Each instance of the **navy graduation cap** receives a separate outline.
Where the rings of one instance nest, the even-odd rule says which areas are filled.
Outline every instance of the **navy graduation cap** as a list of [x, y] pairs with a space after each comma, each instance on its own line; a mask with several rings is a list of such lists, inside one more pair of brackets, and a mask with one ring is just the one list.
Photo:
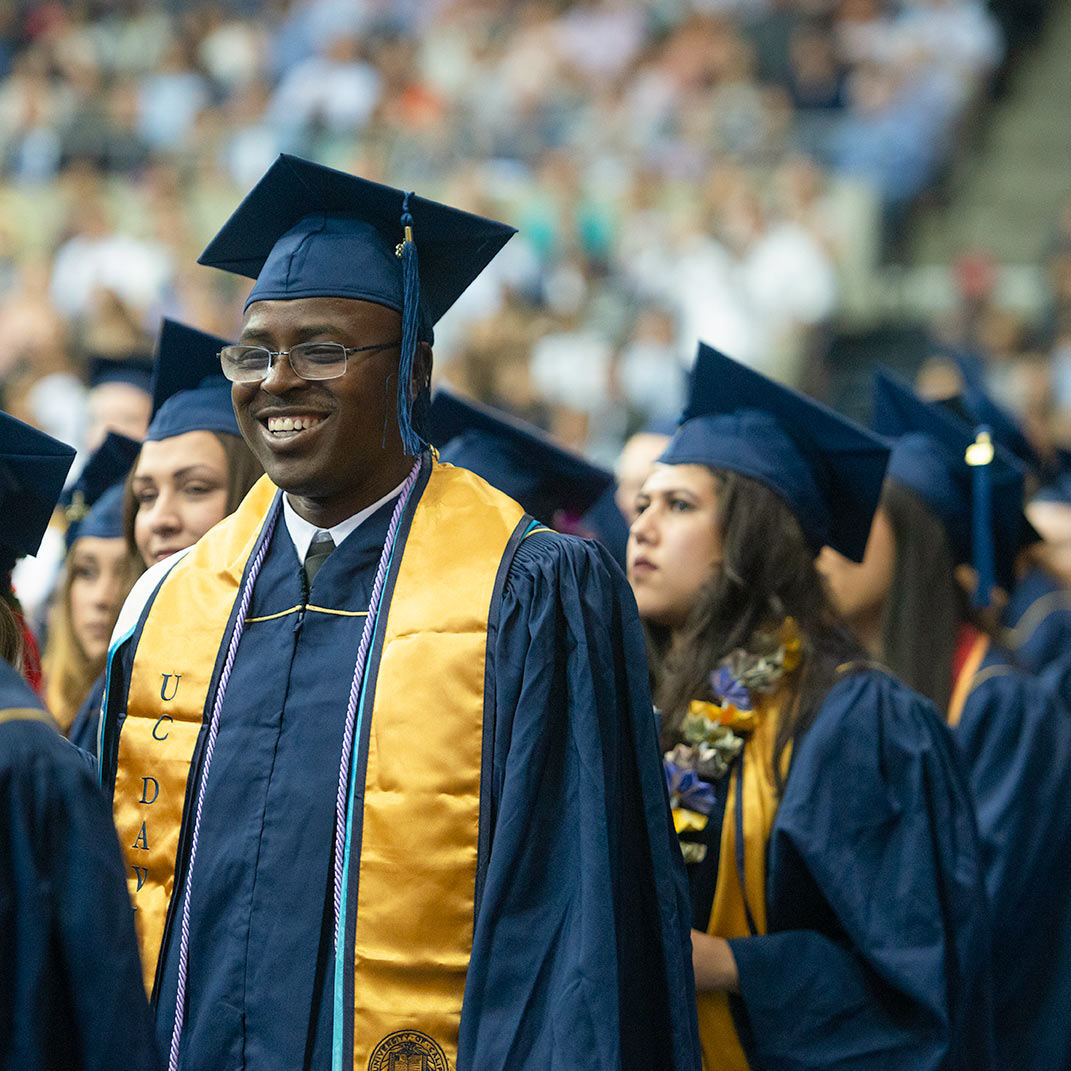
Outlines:
[[681, 425], [659, 460], [667, 464], [702, 464], [741, 473], [763, 484], [786, 501], [815, 551], [827, 544], [854, 561], [861, 561], [881, 489], [889, 452], [888, 446], [875, 435], [818, 402], [760, 374], [700, 342]]
[[223, 376], [218, 355], [227, 340], [165, 318], [160, 331], [153, 383], [153, 414], [146, 436], [146, 441], [157, 441], [200, 430], [212, 431], [241, 436], [232, 404], [230, 383]]
[[918, 494], [942, 521], [957, 563], [972, 564], [979, 574], [974, 598], [977, 605], [987, 606], [994, 581], [1009, 591], [1014, 583], [1014, 562], [1019, 549], [1039, 538], [1023, 514], [1024, 468], [1011, 453], [996, 443], [989, 428], [971, 429], [943, 407], [919, 398], [908, 384], [886, 370], [877, 371], [874, 387], [874, 426], [878, 432], [896, 439], [889, 467], [889, 478]]
[[19, 555], [35, 555], [38, 550], [75, 455], [73, 448], [0, 411], [0, 544]]
[[255, 301], [329, 296], [359, 299], [395, 309], [402, 314], [402, 342], [398, 381], [398, 423], [407, 453], [415, 454], [422, 443], [411, 423], [410, 381], [418, 340], [433, 341], [433, 326], [515, 232], [515, 228], [287, 154], [280, 155], [198, 258], [199, 263], [256, 279], [245, 308]]
[[148, 395], [152, 393], [153, 361], [136, 357], [121, 359], [98, 357], [89, 359], [87, 371], [87, 379], [90, 389], [110, 383], [119, 383], [126, 384], [141, 390]]
[[520, 503], [528, 514], [550, 524], [559, 510], [578, 515], [586, 513], [613, 483], [613, 474], [558, 444], [538, 428], [501, 411], [472, 400], [462, 398], [447, 388], [440, 387], [433, 398], [430, 411], [431, 442], [440, 449], [440, 460], [469, 469]]
[[1009, 451], [1029, 469], [1041, 476], [1047, 472], [1048, 466], [1026, 436], [1015, 417], [996, 402], [986, 388], [980, 362], [964, 354], [954, 354], [951, 358], [959, 370], [963, 383], [962, 393], [955, 400], [963, 416], [973, 426], [987, 426], [994, 441]]
[[69, 550], [75, 539], [84, 536], [103, 538], [117, 538], [123, 536], [122, 517], [123, 483], [137, 457], [140, 447], [138, 441], [114, 432], [109, 432], [102, 443], [89, 459], [76, 481], [63, 492], [60, 503], [64, 508], [68, 523], [65, 539]]

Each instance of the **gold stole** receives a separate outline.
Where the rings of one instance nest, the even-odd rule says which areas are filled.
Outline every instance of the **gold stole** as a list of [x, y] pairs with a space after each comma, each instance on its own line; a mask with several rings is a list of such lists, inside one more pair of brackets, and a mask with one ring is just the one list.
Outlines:
[[127, 868], [146, 989], [151, 994], [168, 908], [171, 899], [187, 782], [215, 665], [246, 562], [260, 532], [277, 488], [262, 476], [237, 509], [172, 568], [157, 595], [136, 649], [127, 699], [127, 714], [119, 741], [113, 813]]
[[[472, 938], [483, 742], [484, 678], [488, 615], [502, 558], [524, 511], [517, 504], [465, 470], [436, 464], [414, 513], [386, 618], [371, 718], [368, 749], [361, 831], [354, 965], [354, 1066], [364, 1068], [375, 1053], [388, 1054], [393, 1034], [404, 1047], [411, 1032], [438, 1045], [451, 1066], [455, 1062], [461, 1009]], [[158, 593], [135, 655], [126, 722], [120, 740], [114, 811], [131, 874], [128, 879], [136, 907], [147, 987], [151, 987], [171, 893], [186, 784], [213, 669], [241, 578], [275, 490], [265, 479], [259, 482], [236, 513], [206, 537], [173, 570]], [[175, 669], [162, 668], [165, 651]]]
[[[732, 773], [721, 831], [718, 877], [707, 933], [724, 938], [749, 937], [748, 908], [758, 934], [766, 934], [766, 849], [779, 802], [773, 778], [773, 750], [782, 708], [792, 693], [785, 685], [770, 695], [754, 695], [757, 724], [748, 739], [742, 755], [744, 875], [738, 873], [736, 841], [736, 812], [739, 781], [735, 767]], [[697, 994], [699, 1027], [704, 1066], [709, 1071], [747, 1071], [749, 1065], [732, 1019], [727, 993], [716, 991]], [[789, 749], [785, 750], [782, 766], [787, 767]], [[743, 898], [746, 883], [747, 909]]]
[[433, 1038], [454, 1067], [463, 994], [472, 941], [482, 758], [485, 664], [488, 614], [501, 559], [523, 513], [518, 505], [465, 470], [437, 465], [414, 517], [390, 607], [376, 687], [367, 760], [355, 941], [354, 1068], [366, 1068], [373, 1050], [392, 1033], [413, 1029]]

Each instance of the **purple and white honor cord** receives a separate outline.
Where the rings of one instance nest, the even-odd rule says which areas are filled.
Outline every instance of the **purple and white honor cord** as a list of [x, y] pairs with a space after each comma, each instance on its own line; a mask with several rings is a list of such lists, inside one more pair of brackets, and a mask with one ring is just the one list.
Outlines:
[[400, 520], [421, 467], [419, 456], [400, 492], [389, 526], [374, 581], [369, 603], [369, 607], [353, 673], [342, 742], [336, 805], [334, 869], [334, 947], [337, 956], [341, 936], [340, 931], [344, 875], [344, 863], [350, 772], [358, 703], [363, 681], [368, 652], [374, 632], [383, 587], [393, 553], [394, 544]]
[[[251, 566], [242, 592], [238, 615], [217, 689], [209, 730], [197, 799], [189, 862], [187, 866], [183, 898], [175, 1012], [167, 1071], [177, 1071], [186, 1000], [188, 969], [191, 891], [203, 804], [218, 731], [221, 710], [255, 585], [281, 510], [275, 510]], [[400, 519], [420, 471], [421, 461], [418, 457], [402, 488], [391, 519], [375, 578], [352, 681], [343, 738], [336, 812], [334, 896], [336, 952], [338, 948], [342, 890], [348, 783], [356, 718], [356, 708], [380, 599]]]
[[271, 517], [243, 587], [237, 618], [217, 689], [205, 750], [202, 773], [198, 792], [189, 860], [186, 871], [181, 920], [181, 933], [175, 1011], [168, 1064], [169, 1071], [177, 1071], [179, 1050], [184, 1020], [188, 966], [191, 890], [204, 799], [218, 731], [221, 709], [251, 600], [255, 583], [268, 549], [281, 509], [276, 509]]

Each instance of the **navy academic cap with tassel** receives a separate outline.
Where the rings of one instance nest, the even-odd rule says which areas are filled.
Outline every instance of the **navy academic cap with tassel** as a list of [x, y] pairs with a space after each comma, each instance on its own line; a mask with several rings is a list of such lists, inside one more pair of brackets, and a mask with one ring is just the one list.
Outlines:
[[410, 381], [418, 341], [433, 342], [433, 326], [516, 231], [513, 227], [289, 155], [280, 155], [199, 257], [199, 263], [256, 279], [245, 308], [257, 301], [331, 296], [367, 301], [394, 309], [402, 315], [403, 335], [398, 381], [398, 422], [406, 453], [418, 453], [422, 441], [413, 426]]
[[994, 581], [1009, 591], [1014, 581], [1014, 561], [1020, 549], [1039, 538], [1022, 513], [1025, 469], [1013, 455], [994, 442], [990, 427], [969, 428], [939, 404], [922, 400], [902, 379], [883, 369], [875, 376], [874, 425], [877, 432], [896, 438], [889, 466], [888, 478], [917, 493], [942, 522], [956, 562], [972, 565], [979, 575], [973, 600], [977, 606], [988, 606]]
[[123, 484], [139, 453], [141, 445], [138, 441], [113, 431], [108, 433], [102, 443], [88, 460], [78, 477], [63, 493], [60, 499], [68, 521], [65, 540], [69, 551], [75, 539], [85, 536], [100, 538], [119, 538], [123, 536], [122, 514]]
[[816, 553], [826, 543], [853, 560], [861, 562], [889, 456], [888, 445], [872, 433], [811, 398], [774, 381], [700, 342], [682, 423], [659, 460], [667, 464], [701, 464], [740, 473], [768, 487], [788, 505]]

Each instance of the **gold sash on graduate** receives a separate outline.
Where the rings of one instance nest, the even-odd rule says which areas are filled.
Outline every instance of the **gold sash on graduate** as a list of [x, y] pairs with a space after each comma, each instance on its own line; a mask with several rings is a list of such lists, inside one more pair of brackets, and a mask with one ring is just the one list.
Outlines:
[[436, 466], [414, 517], [391, 602], [376, 686], [366, 772], [355, 944], [353, 1067], [378, 1071], [407, 1066], [436, 1068], [436, 1055], [421, 1048], [428, 1042], [405, 1036], [416, 1032], [440, 1045], [450, 1068], [455, 1064], [462, 1000], [472, 941], [483, 740], [484, 678], [488, 616], [500, 561], [523, 513], [519, 506], [465, 470]]
[[[364, 707], [372, 709], [362, 802], [352, 824], [360, 832], [354, 954], [353, 1067], [378, 1071], [401, 1066], [454, 1067], [466, 972], [471, 952], [478, 847], [488, 615], [501, 562], [524, 512], [517, 504], [465, 470], [436, 464], [422, 493], [404, 544], [389, 605], [384, 604], [376, 631], [384, 637], [373, 692]], [[187, 778], [215, 664], [244, 569], [263, 523], [275, 488], [261, 480], [233, 517], [205, 537], [164, 581], [145, 625], [134, 660], [127, 716], [119, 746], [114, 812], [131, 873], [147, 985], [151, 985], [170, 899]], [[354, 652], [339, 653], [339, 671], [351, 672]]]
[[277, 489], [263, 476], [235, 512], [197, 544], [168, 574], [154, 601], [135, 653], [127, 702], [127, 715], [120, 735], [113, 807], [114, 819], [125, 858], [147, 992], [151, 992], [169, 904], [174, 886], [174, 873], [188, 777], [219, 650], [247, 561]]
[[[756, 726], [748, 738], [739, 763], [733, 768], [721, 831], [718, 875], [707, 933], [724, 938], [752, 936], [748, 913], [756, 934], [767, 933], [765, 888], [767, 847], [778, 804], [772, 761], [781, 708], [789, 693], [785, 686], [771, 695], [755, 694]], [[746, 1071], [749, 1067], [732, 1018], [726, 992], [700, 992], [697, 997], [700, 1038], [705, 1071]], [[744, 875], [739, 873], [736, 830], [738, 798], [741, 781], [743, 786], [742, 816]], [[788, 748], [782, 762], [787, 768]]]

